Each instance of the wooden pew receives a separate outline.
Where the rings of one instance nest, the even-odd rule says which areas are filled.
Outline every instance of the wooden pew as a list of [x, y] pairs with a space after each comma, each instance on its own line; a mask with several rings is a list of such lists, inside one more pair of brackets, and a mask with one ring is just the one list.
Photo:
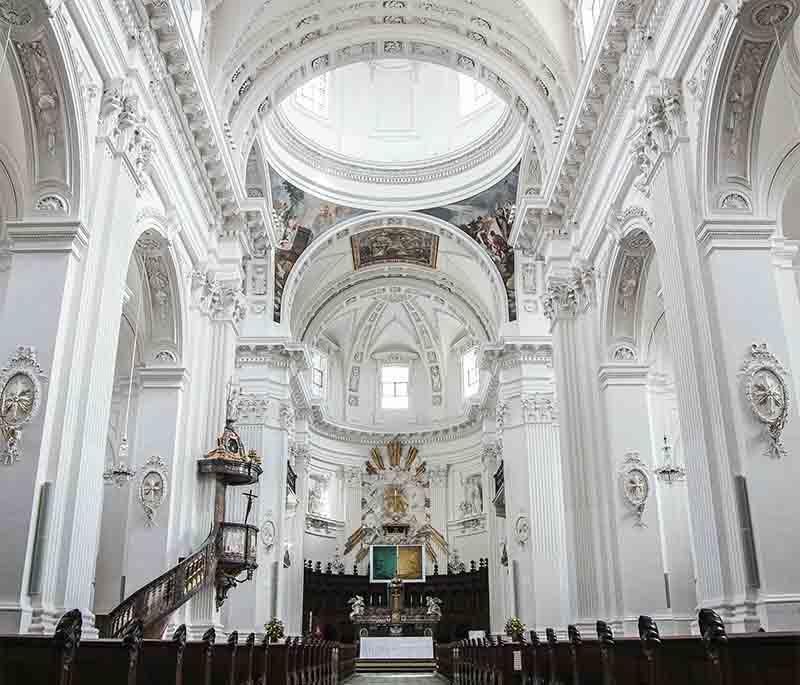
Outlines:
[[146, 640], [142, 642], [137, 673], [137, 685], [183, 685], [183, 658], [186, 645], [186, 625], [181, 625], [176, 630], [171, 640]]
[[73, 685], [73, 679], [76, 655], [81, 641], [82, 625], [82, 616], [78, 610], [72, 610], [63, 616], [59, 622], [53, 637], [15, 636], [4, 637], [0, 642], [0, 685], [14, 685], [21, 683], [32, 685]]
[[233, 631], [229, 635], [225, 646], [215, 647], [212, 670], [212, 685], [236, 685], [235, 680], [236, 667], [238, 648], [238, 631]]
[[73, 680], [73, 685], [104, 685], [108, 683], [123, 685], [136, 685], [138, 665], [144, 631], [142, 622], [138, 619], [130, 627], [121, 640], [99, 640], [85, 641], [76, 657]]
[[183, 685], [212, 685], [213, 664], [216, 635], [213, 626], [205, 632], [200, 642], [187, 642], [183, 656]]

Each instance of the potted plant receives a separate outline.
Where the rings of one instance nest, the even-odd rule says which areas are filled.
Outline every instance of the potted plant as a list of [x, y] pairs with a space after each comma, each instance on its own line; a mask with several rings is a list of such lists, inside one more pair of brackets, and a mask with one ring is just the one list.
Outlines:
[[285, 635], [283, 622], [274, 616], [265, 626], [265, 633], [270, 643], [275, 643], [283, 639]]
[[519, 618], [512, 616], [507, 621], [505, 625], [505, 632], [514, 642], [521, 642], [526, 626], [521, 622]]

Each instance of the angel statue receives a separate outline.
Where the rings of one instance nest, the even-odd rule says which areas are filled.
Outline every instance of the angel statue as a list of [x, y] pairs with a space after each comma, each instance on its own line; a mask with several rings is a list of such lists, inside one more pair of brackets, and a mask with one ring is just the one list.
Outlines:
[[427, 596], [425, 600], [426, 602], [426, 615], [433, 616], [437, 618], [441, 618], [442, 614], [440, 606], [442, 604], [442, 600], [438, 598], [430, 596]]
[[349, 618], [352, 620], [357, 617], [364, 615], [365, 605], [365, 601], [363, 597], [359, 595], [357, 595], [348, 600], [348, 603], [351, 607]]

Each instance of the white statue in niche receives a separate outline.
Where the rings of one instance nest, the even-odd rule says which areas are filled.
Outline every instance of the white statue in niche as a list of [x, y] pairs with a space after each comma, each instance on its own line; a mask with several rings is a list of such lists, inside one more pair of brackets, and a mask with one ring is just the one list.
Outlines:
[[308, 514], [323, 516], [326, 515], [328, 502], [328, 485], [327, 478], [318, 474], [311, 474], [309, 478], [308, 505]]
[[462, 477], [463, 499], [461, 503], [458, 507], [463, 516], [470, 516], [482, 514], [483, 510], [482, 480], [480, 474], [473, 474], [465, 478]]

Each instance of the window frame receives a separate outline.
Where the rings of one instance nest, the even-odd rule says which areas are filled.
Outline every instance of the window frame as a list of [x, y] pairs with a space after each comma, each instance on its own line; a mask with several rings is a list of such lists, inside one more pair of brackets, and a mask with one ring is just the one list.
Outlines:
[[[471, 347], [463, 352], [461, 357], [462, 377], [462, 391], [464, 398], [472, 397], [478, 393], [480, 388], [480, 372], [477, 347]], [[474, 363], [467, 367], [467, 357], [474, 354]], [[472, 383], [469, 382], [471, 372], [474, 373], [474, 378]]]
[[[380, 363], [379, 370], [379, 380], [378, 385], [380, 404], [380, 409], [384, 411], [408, 411], [410, 407], [411, 366], [409, 363], [395, 362]], [[406, 378], [405, 381], [398, 380], [392, 381], [384, 381], [384, 371], [391, 368], [400, 369], [404, 369]], [[405, 398], [405, 406], [386, 406], [386, 400], [396, 400]], [[384, 395], [384, 388], [388, 385], [392, 385], [394, 390], [393, 394], [389, 395]], [[405, 385], [405, 394], [398, 394], [397, 390], [400, 385]]]

